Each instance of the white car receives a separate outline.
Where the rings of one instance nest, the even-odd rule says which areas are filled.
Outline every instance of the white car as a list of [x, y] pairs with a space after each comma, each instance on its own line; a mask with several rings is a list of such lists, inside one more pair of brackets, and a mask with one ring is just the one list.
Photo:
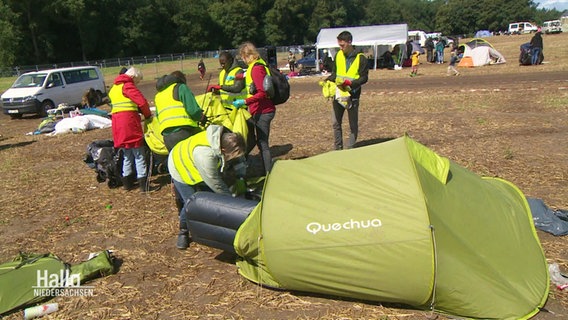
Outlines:
[[42, 116], [47, 116], [47, 110], [53, 109], [61, 103], [65, 103], [69, 105], [80, 105], [83, 95], [91, 88], [95, 90], [99, 101], [106, 95], [106, 87], [103, 75], [99, 67], [89, 66], [83, 67], [76, 67], [53, 69], [26, 73], [19, 76], [11, 87], [1, 95], [1, 101], [3, 113], [11, 116], [11, 118], [20, 118], [24, 114], [36, 113]]

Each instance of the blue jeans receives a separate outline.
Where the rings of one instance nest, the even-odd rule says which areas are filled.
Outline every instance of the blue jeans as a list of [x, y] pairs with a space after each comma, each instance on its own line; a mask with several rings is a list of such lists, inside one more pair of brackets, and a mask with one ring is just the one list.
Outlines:
[[179, 181], [172, 179], [176, 193], [176, 197], [180, 197], [183, 203], [183, 205], [179, 212], [180, 230], [188, 230], [187, 216], [186, 213], [185, 206], [188, 200], [195, 192], [200, 191], [207, 191], [214, 192], [210, 188], [203, 183], [201, 183], [195, 186], [189, 185]]
[[540, 56], [541, 48], [537, 47], [533, 47], [531, 51], [532, 56], [531, 57], [531, 64], [534, 65], [538, 64], [539, 56]]
[[172, 179], [176, 192], [181, 198], [183, 205], [179, 213], [180, 230], [187, 230], [188, 228], [187, 219], [185, 211], [185, 204], [188, 199], [195, 193], [195, 188], [192, 186]]
[[132, 172], [132, 167], [133, 161], [136, 168], [137, 178], [143, 178], [147, 176], [147, 168], [145, 154], [145, 147], [140, 147], [138, 148], [123, 148], [123, 153], [124, 157], [123, 162], [122, 173], [123, 177], [131, 176]]

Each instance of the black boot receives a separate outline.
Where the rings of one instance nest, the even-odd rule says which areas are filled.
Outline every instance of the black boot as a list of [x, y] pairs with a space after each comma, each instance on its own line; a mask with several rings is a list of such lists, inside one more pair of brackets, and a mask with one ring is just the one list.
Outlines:
[[148, 182], [147, 177], [141, 177], [143, 178], [138, 178], [138, 182], [140, 189], [141, 192], [145, 192], [150, 191], [147, 189], [149, 189], [147, 184]]
[[125, 176], [127, 177], [122, 177], [121, 179], [124, 189], [128, 191], [133, 189], [134, 187], [134, 180], [133, 176]]
[[189, 246], [190, 240], [189, 231], [186, 229], [180, 229], [177, 239], [176, 246], [178, 249], [183, 250], [187, 249]]

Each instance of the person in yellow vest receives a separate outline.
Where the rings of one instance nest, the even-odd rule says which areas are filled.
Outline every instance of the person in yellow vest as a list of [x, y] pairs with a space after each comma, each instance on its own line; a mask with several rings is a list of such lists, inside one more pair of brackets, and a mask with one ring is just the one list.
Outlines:
[[[266, 175], [272, 169], [272, 158], [269, 146], [270, 125], [275, 116], [276, 108], [265, 89], [263, 83], [266, 76], [270, 74], [267, 64], [260, 56], [258, 50], [254, 44], [250, 42], [245, 42], [239, 46], [239, 53], [243, 61], [248, 65], [245, 80], [247, 95], [246, 99], [238, 99], [233, 102], [233, 106], [240, 108], [247, 107], [254, 121], [254, 129], [256, 144], [259, 150], [263, 162], [264, 172]], [[250, 142], [252, 148], [255, 146]]]
[[134, 163], [136, 170], [136, 175], [141, 191], [148, 191], [147, 184], [147, 167], [145, 154], [144, 135], [140, 114], [141, 112], [146, 120], [152, 117], [148, 102], [136, 85], [143, 79], [143, 75], [141, 71], [135, 67], [131, 67], [123, 74], [118, 75], [115, 79], [112, 87], [109, 91], [108, 95], [111, 102], [112, 133], [115, 148], [122, 148], [124, 157], [122, 171], [122, 182], [125, 189], [130, 190], [134, 188], [134, 174], [132, 168]]
[[202, 120], [203, 112], [199, 106], [192, 92], [186, 84], [186, 76], [180, 71], [175, 71], [170, 74], [162, 77], [156, 83], [157, 94], [155, 95], [156, 115], [159, 122], [159, 129], [164, 139], [164, 144], [169, 152], [178, 142], [186, 139], [202, 130], [199, 126], [199, 122]]
[[339, 150], [343, 149], [342, 119], [345, 111], [347, 109], [350, 131], [347, 148], [351, 148], [356, 144], [358, 133], [358, 117], [359, 101], [361, 93], [361, 86], [368, 81], [368, 65], [366, 57], [360, 50], [356, 50], [352, 44], [353, 38], [352, 34], [347, 31], [343, 31], [337, 37], [338, 43], [340, 50], [336, 53], [334, 61], [335, 61], [331, 75], [325, 80], [337, 83], [337, 91], [336, 96], [332, 103], [333, 110], [332, 124], [334, 135], [334, 141], [335, 149]]
[[[208, 126], [206, 130], [196, 134], [191, 137], [176, 144], [170, 153], [168, 159], [168, 168], [176, 192], [185, 204], [193, 193], [197, 191], [210, 191], [223, 194], [231, 194], [229, 187], [222, 177], [229, 170], [233, 170], [236, 177], [244, 178], [246, 174], [245, 141], [240, 134], [234, 133], [222, 126], [213, 124]], [[180, 229], [175, 247], [182, 250], [188, 248], [190, 240], [190, 235], [188, 229], [187, 217], [183, 208], [179, 211]]]
[[227, 51], [222, 51], [219, 56], [219, 62], [222, 69], [221, 70], [219, 76], [219, 81], [217, 85], [210, 85], [207, 89], [208, 92], [212, 92], [220, 95], [223, 106], [232, 108], [233, 101], [246, 98], [245, 82], [244, 77], [244, 70], [236, 61], [231, 53]]

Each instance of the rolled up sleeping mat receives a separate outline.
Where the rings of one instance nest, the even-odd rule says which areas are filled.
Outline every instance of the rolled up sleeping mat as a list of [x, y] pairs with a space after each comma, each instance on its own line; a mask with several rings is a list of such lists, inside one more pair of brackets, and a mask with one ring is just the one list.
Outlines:
[[188, 221], [188, 226], [193, 242], [198, 243], [229, 252], [235, 253], [233, 242], [238, 229], [252, 211], [258, 205], [258, 201], [209, 192], [197, 192], [189, 198], [184, 207]]

